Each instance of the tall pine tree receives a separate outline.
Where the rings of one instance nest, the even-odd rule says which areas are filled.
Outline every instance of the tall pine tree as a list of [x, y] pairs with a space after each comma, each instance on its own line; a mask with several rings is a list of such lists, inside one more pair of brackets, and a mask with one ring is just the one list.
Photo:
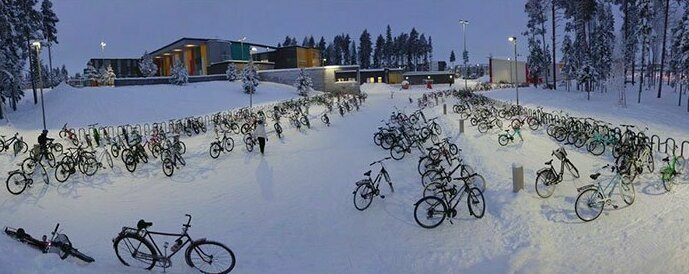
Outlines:
[[371, 67], [371, 62], [372, 46], [371, 37], [366, 28], [362, 33], [359, 40], [359, 64], [362, 68], [367, 69]]

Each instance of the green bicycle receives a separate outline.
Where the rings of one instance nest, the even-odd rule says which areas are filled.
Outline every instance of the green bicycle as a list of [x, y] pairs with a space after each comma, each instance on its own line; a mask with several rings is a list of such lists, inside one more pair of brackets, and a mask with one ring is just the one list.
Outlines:
[[[587, 222], [594, 220], [602, 213], [603, 208], [607, 205], [611, 205], [615, 210], [619, 207], [612, 202], [612, 193], [618, 185], [620, 194], [627, 205], [630, 205], [634, 202], [635, 196], [634, 186], [626, 175], [622, 173], [618, 167], [613, 166], [611, 170], [616, 174], [610, 180], [607, 186], [603, 187], [601, 182], [584, 186], [576, 189], [579, 194], [575, 203], [575, 210], [576, 214], [582, 221]], [[596, 181], [601, 174], [590, 174], [590, 178]], [[610, 167], [608, 164], [602, 168]]]
[[667, 192], [671, 191], [673, 184], [676, 184], [676, 180], [677, 176], [681, 174], [680, 172], [684, 166], [685, 160], [680, 156], [675, 155], [676, 145], [674, 150], [673, 148], [673, 154], [671, 159], [669, 156], [661, 160], [668, 164], [661, 169], [661, 178], [664, 187]]
[[498, 142], [501, 146], [505, 146], [510, 142], [514, 142], [515, 138], [514, 136], [517, 135], [522, 142], [524, 141], [521, 134], [521, 131], [520, 127], [513, 127], [513, 131], [511, 134], [509, 129], [505, 130], [505, 132], [500, 134], [498, 137]]

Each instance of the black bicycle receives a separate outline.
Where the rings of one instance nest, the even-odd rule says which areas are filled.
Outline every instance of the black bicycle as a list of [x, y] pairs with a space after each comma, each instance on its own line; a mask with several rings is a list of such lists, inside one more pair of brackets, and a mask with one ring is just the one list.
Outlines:
[[456, 207], [466, 194], [467, 198], [467, 205], [470, 214], [476, 218], [482, 218], [485, 212], [485, 202], [483, 194], [477, 187], [473, 187], [469, 182], [469, 177], [453, 178], [453, 180], [460, 180], [464, 182], [461, 188], [457, 190], [457, 185], [452, 184], [452, 188], [448, 186], [451, 184], [437, 184], [438, 186], [433, 194], [422, 198], [414, 204], [415, 206], [414, 214], [417, 224], [424, 228], [434, 228], [441, 224], [447, 218], [454, 218], [457, 214]]
[[[152, 223], [139, 220], [137, 224], [137, 228], [123, 227], [121, 231], [113, 241], [113, 247], [118, 258], [124, 265], [134, 267], [150, 270], [155, 266], [161, 267], [165, 269], [171, 267], [172, 264], [171, 257], [178, 253], [185, 245], [190, 244], [185, 251], [185, 261], [189, 266], [197, 269], [203, 273], [229, 273], [235, 267], [236, 261], [234, 253], [227, 247], [220, 243], [203, 239], [193, 240], [188, 233], [192, 216], [188, 214], [184, 215], [189, 219], [183, 226], [182, 233], [168, 233], [149, 231], [148, 228], [152, 226]], [[163, 252], [155, 241], [153, 235], [168, 237], [176, 237], [168, 252], [168, 241], [163, 244]]]
[[552, 159], [544, 164], [547, 166], [537, 171], [537, 177], [535, 183], [535, 188], [538, 195], [542, 198], [548, 198], [553, 194], [556, 187], [563, 179], [565, 166], [575, 179], [580, 177], [578, 169], [574, 165], [567, 157], [566, 151], [564, 147], [560, 147], [560, 148], [552, 152], [551, 156], [554, 156], [561, 161], [560, 170], [558, 173], [552, 165]]
[[29, 245], [39, 250], [44, 253], [58, 253], [61, 259], [65, 259], [71, 255], [82, 260], [82, 261], [90, 263], [95, 261], [94, 259], [84, 254], [77, 249], [72, 247], [72, 243], [66, 235], [58, 232], [59, 222], [51, 234], [51, 238], [49, 240], [46, 235], [43, 235], [42, 240], [35, 239], [31, 235], [27, 234], [23, 228], [14, 229], [14, 228], [5, 227], [4, 232], [12, 238]]
[[363, 174], [368, 178], [359, 181], [355, 183], [357, 187], [353, 193], [354, 197], [353, 200], [355, 208], [361, 211], [367, 209], [370, 205], [372, 201], [374, 196], [379, 196], [384, 199], [386, 195], [380, 195], [379, 185], [382, 179], [385, 179], [389, 186], [390, 186], [391, 192], [395, 192], [391, 182], [389, 174], [386, 170], [382, 162], [391, 158], [387, 157], [383, 159], [372, 163], [368, 166], [372, 166], [375, 164], [380, 164], [381, 168], [380, 172], [379, 172], [374, 181], [371, 178], [371, 169]]
[[234, 147], [234, 140], [228, 135], [226, 131], [222, 133], [222, 139], [219, 134], [219, 133], [216, 129], [216, 140], [210, 144], [209, 155], [214, 159], [219, 158], [220, 152], [227, 153], [232, 151]]

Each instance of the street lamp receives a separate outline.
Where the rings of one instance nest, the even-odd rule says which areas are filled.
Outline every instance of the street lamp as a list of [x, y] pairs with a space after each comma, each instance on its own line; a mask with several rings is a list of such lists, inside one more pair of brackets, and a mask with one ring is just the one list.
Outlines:
[[465, 54], [467, 54], [466, 49], [466, 27], [469, 23], [469, 21], [467, 20], [459, 20], [459, 22], [463, 27], [463, 39], [464, 49], [462, 54], [463, 62], [464, 60], [465, 72], [464, 78], [465, 86], [465, 90], [468, 90], [467, 83], [468, 70], [467, 61], [465, 57], [464, 59]]
[[247, 38], [248, 37], [241, 37], [243, 38], [239, 39], [240, 43], [241, 51], [240, 49], [241, 53], [241, 59], [244, 60], [244, 56], [243, 43]]
[[322, 66], [326, 66], [326, 62], [327, 60], [328, 59], [324, 58], [321, 60], [323, 61]]
[[515, 79], [514, 77], [513, 84], [515, 85], [517, 106], [519, 106], [519, 100], [518, 81], [518, 75], [517, 70], [518, 72], [517, 65], [517, 38], [515, 37], [510, 37], [509, 36], [508, 41], [512, 42], [514, 46], [514, 73]]
[[32, 43], [32, 47], [34, 47], [36, 52], [36, 66], [38, 70], [40, 88], [41, 98], [42, 117], [43, 123], [43, 129], [45, 130], [47, 129], [46, 125], [45, 110], [44, 104], [43, 89], [43, 82], [41, 69], [40, 62], [40, 54], [41, 42], [39, 41], [35, 41]]

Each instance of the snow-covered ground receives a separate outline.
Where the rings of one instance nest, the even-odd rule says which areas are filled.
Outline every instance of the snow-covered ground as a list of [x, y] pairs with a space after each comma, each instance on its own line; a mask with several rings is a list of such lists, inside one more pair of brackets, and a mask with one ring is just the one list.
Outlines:
[[[80, 127], [95, 123], [102, 125], [119, 125], [162, 121], [212, 113], [250, 105], [249, 98], [242, 91], [241, 81], [230, 82], [226, 81], [215, 81], [211, 82], [191, 83], [184, 86], [168, 85], [157, 85], [114, 87], [95, 87], [73, 88], [63, 83], [51, 91], [44, 91], [46, 119], [47, 129], [60, 129], [66, 122], [71, 127]], [[7, 119], [0, 121], [0, 125], [14, 127], [21, 129], [35, 129], [42, 128], [42, 120], [40, 103], [34, 107], [32, 96], [29, 91], [20, 104], [17, 112], [10, 111]], [[297, 97], [296, 87], [268, 82], [262, 82], [253, 98], [253, 104], [259, 104]]]
[[[442, 107], [426, 110], [426, 117], [439, 116], [445, 134], [455, 140], [463, 150], [463, 158], [487, 179], [486, 214], [482, 219], [473, 219], [460, 204], [458, 219], [431, 230], [421, 228], [414, 222], [413, 205], [421, 196], [422, 190], [416, 168], [417, 155], [385, 163], [395, 185], [395, 193], [381, 185], [386, 200], [376, 199], [368, 210], [359, 213], [352, 205], [353, 184], [369, 169], [368, 163], [390, 155], [372, 143], [372, 135], [396, 107], [410, 112], [416, 109], [408, 103], [408, 97], [419, 98], [422, 87], [400, 92], [399, 87], [376, 84], [363, 86], [370, 96], [360, 112], [332, 116], [331, 128], [315, 121], [313, 129], [301, 133], [289, 128], [284, 139], [269, 136], [266, 155], [245, 152], [238, 137], [235, 150], [213, 161], [208, 155], [208, 145], [213, 137], [209, 134], [184, 139], [188, 146], [187, 165], [167, 179], [156, 159], [130, 175], [118, 161], [114, 170], [103, 170], [91, 178], [75, 176], [65, 183], [38, 184], [17, 197], [0, 190], [0, 226], [25, 227], [34, 237], [47, 233], [58, 222], [77, 248], [96, 259], [95, 263], [85, 266], [63, 261], [53, 254], [45, 255], [6, 237], [0, 237], [0, 273], [150, 273], [125, 267], [116, 259], [111, 242], [122, 226], [134, 226], [141, 217], [154, 223], [152, 230], [179, 232], [186, 212], [194, 216], [190, 233], [194, 237], [204, 237], [227, 244], [237, 255], [237, 265], [233, 273], [571, 273], [681, 273], [689, 269], [685, 254], [689, 249], [689, 237], [685, 237], [688, 214], [689, 186], [679, 186], [670, 194], [657, 188], [657, 175], [647, 175], [638, 179], [636, 201], [632, 206], [607, 211], [592, 223], [581, 223], [574, 213], [575, 187], [590, 183], [588, 176], [610, 160], [568, 148], [570, 158], [579, 169], [582, 179], [572, 180], [568, 175], [552, 197], [546, 200], [539, 198], [533, 189], [534, 175], [558, 144], [541, 131], [524, 130], [525, 142], [501, 147], [497, 143], [497, 131], [483, 136], [467, 124], [465, 134], [458, 135], [458, 115], [442, 115]], [[526, 190], [512, 194], [510, 166], [513, 162], [525, 165]], [[197, 98], [199, 108], [173, 114], [181, 116], [220, 110], [211, 108], [217, 98], [200, 91]], [[167, 273], [196, 273], [177, 256]], [[0, 174], [5, 174], [17, 160], [3, 152], [0, 156]], [[584, 102], [564, 96], [575, 110], [585, 112]], [[155, 120], [152, 112], [132, 115], [141, 121]], [[542, 105], [557, 108], [557, 98], [544, 99]], [[77, 119], [82, 113], [66, 111], [64, 120]], [[687, 130], [669, 123], [663, 125], [673, 132]], [[619, 119], [635, 119], [634, 115], [621, 112]], [[510, 91], [496, 91], [488, 95], [502, 96]], [[603, 106], [593, 114], [606, 114]]]

